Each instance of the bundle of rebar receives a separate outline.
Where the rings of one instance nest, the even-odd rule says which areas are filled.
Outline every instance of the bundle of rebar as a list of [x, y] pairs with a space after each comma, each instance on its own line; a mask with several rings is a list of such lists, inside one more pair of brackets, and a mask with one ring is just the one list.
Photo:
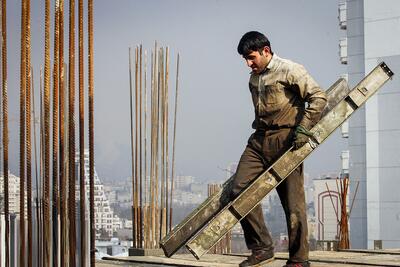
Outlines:
[[[151, 55], [151, 77], [150, 100], [147, 99], [147, 51], [144, 51], [145, 59], [143, 72], [143, 50], [142, 45], [135, 47], [135, 62], [135, 83], [133, 83], [132, 66], [132, 55], [131, 48], [129, 48], [129, 72], [131, 123], [132, 191], [132, 216], [133, 220], [132, 231], [133, 248], [153, 249], [159, 247], [159, 242], [171, 228], [172, 222], [172, 182], [174, 174], [175, 142], [177, 98], [177, 90], [175, 101], [174, 138], [173, 147], [172, 175], [169, 174], [170, 168], [169, 153], [170, 155], [169, 139], [169, 48], [159, 48], [156, 42]], [[147, 159], [147, 135], [150, 135], [150, 160]], [[176, 89], [178, 89], [178, 79], [179, 55], [177, 65]], [[147, 126], [149, 122], [150, 133], [147, 133]], [[147, 120], [147, 113], [150, 113], [150, 121]], [[150, 106], [146, 105], [149, 100]]]
[[[50, 0], [45, 0], [44, 39], [44, 71], [40, 70], [40, 123], [39, 132], [40, 148], [38, 168], [36, 137], [36, 115], [35, 111], [33, 67], [31, 65], [31, 7], [30, 0], [22, 0], [21, 5], [21, 25], [19, 115], [19, 143], [20, 147], [19, 156], [20, 198], [18, 266], [25, 266], [42, 266], [76, 266], [79, 260], [81, 266], [86, 266], [89, 254], [91, 266], [95, 265], [94, 188], [94, 92], [93, 27], [93, 0], [88, 0], [88, 94], [89, 172], [90, 194], [89, 200], [90, 208], [90, 248], [86, 241], [86, 203], [84, 163], [84, 117], [84, 62], [83, 19], [84, 15], [83, 0], [79, 0], [79, 128], [80, 212], [81, 248], [80, 259], [77, 258], [76, 234], [75, 163], [75, 53], [75, 0], [69, 0], [69, 27], [68, 66], [64, 58], [64, 0], [54, 0], [54, 28], [53, 67], [51, 71], [50, 62], [50, 34], [51, 21]], [[5, 234], [5, 265], [10, 267], [9, 181], [8, 176], [8, 109], [7, 86], [7, 67], [6, 0], [1, 0], [1, 42], [2, 132], [4, 188]], [[34, 202], [32, 176], [32, 145], [33, 143], [36, 178], [36, 202]], [[34, 216], [36, 220], [36, 227], [32, 227]], [[34, 203], [36, 203], [36, 214], [33, 213]], [[32, 241], [37, 238], [36, 249]], [[52, 91], [50, 80], [52, 75]]]
[[338, 240], [338, 249], [350, 249], [349, 232], [348, 222], [354, 203], [355, 197], [357, 193], [359, 182], [357, 184], [353, 198], [350, 207], [349, 211], [347, 206], [348, 192], [350, 182], [348, 175], [344, 175], [344, 176], [336, 179], [336, 184], [340, 208], [336, 208], [333, 202], [331, 191], [326, 182], [326, 185], [330, 198], [336, 217], [337, 222], [339, 227]]

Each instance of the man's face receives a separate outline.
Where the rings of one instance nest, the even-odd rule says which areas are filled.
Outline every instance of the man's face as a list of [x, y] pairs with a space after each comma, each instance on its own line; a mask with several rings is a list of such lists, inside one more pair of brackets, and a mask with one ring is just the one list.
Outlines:
[[271, 55], [267, 46], [263, 50], [259, 51], [253, 51], [244, 57], [244, 58], [246, 62], [247, 66], [251, 68], [253, 73], [258, 74], [262, 72], [266, 67], [271, 59]]

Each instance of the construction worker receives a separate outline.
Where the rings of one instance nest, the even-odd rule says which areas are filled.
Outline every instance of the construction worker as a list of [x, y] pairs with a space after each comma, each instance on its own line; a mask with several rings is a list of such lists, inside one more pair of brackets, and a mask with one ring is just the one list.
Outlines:
[[[272, 51], [268, 38], [263, 34], [255, 31], [251, 31], [243, 35], [238, 45], [238, 53], [242, 55], [251, 71], [249, 86], [255, 110], [255, 119], [252, 126], [256, 131], [249, 137], [247, 145], [240, 159], [232, 187], [232, 199], [236, 196], [254, 179], [258, 176], [288, 149], [292, 146], [296, 149], [307, 143], [311, 134], [309, 130], [318, 121], [327, 101], [326, 95], [302, 65], [279, 57]], [[309, 266], [308, 257], [309, 250], [304, 186], [303, 165], [301, 165], [276, 188], [281, 201], [286, 217], [289, 240], [289, 259], [286, 266]], [[238, 266], [254, 266], [274, 260], [273, 241], [264, 221], [261, 205], [257, 205], [241, 222], [247, 247], [252, 251], [251, 255]]]

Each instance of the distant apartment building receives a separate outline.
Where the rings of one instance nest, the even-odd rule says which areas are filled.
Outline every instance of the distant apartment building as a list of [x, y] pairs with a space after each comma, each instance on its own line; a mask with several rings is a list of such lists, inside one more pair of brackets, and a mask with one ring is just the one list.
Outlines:
[[[20, 212], [20, 178], [10, 172], [8, 173], [9, 185], [9, 213], [19, 214]], [[1, 174], [0, 179], [0, 213], [4, 213], [4, 176], [5, 175]], [[27, 213], [26, 196], [26, 188], [25, 191], [25, 216]]]
[[193, 182], [194, 184], [194, 177], [192, 176], [176, 176], [175, 179], [174, 184], [174, 188], [177, 189], [185, 189], [189, 187]]
[[[114, 232], [122, 227], [122, 222], [120, 218], [114, 214], [109, 202], [105, 194], [104, 187], [99, 178], [97, 174], [96, 170], [94, 170], [94, 201], [95, 223], [95, 227], [97, 231], [104, 229], [111, 237]], [[89, 150], [85, 149], [84, 158], [85, 187], [86, 197], [86, 208], [87, 206], [86, 214], [89, 214], [88, 204], [90, 188], [89, 181]], [[76, 162], [76, 176], [78, 180], [76, 183], [76, 195], [79, 196], [79, 153], [76, 153], [75, 164]]]
[[[399, 75], [394, 75], [392, 79], [374, 96], [350, 118], [348, 130], [349, 146], [349, 157], [350, 165], [349, 169], [351, 199], [354, 197], [356, 187], [359, 181], [359, 185], [350, 219], [350, 242], [352, 248], [373, 248], [374, 240], [381, 240], [383, 249], [400, 248], [400, 196], [398, 192], [400, 168], [399, 154], [400, 148], [400, 82]], [[347, 64], [348, 79], [350, 87], [353, 87], [381, 61], [385, 61], [391, 70], [396, 74], [400, 73], [400, 30], [399, 24], [400, 10], [400, 2], [396, 0], [348, 0], [339, 2], [339, 22], [343, 37], [340, 41], [340, 59], [343, 64]]]

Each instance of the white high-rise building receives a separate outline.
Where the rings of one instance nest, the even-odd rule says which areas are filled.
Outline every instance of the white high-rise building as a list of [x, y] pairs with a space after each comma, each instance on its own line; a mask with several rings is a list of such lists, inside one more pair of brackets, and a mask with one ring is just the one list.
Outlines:
[[[107, 198], [102, 184], [97, 174], [96, 170], [94, 170], [94, 202], [95, 222], [95, 226], [96, 230], [105, 229], [110, 236], [118, 229], [121, 228], [121, 221], [118, 216], [114, 215], [113, 211], [110, 206], [109, 200]], [[89, 150], [85, 149], [84, 158], [85, 187], [86, 197], [86, 205], [87, 209], [86, 214], [89, 214], [88, 205], [89, 207], [89, 195], [90, 191], [89, 176]], [[76, 184], [76, 196], [79, 197], [79, 154], [77, 151], [75, 160], [76, 166], [76, 175], [77, 179]]]
[[[13, 213], [18, 214], [20, 213], [20, 178], [10, 172], [8, 173], [9, 183], [9, 213]], [[0, 176], [0, 209], [1, 213], [4, 213], [4, 176], [2, 173]], [[27, 214], [27, 206], [26, 202], [27, 194], [26, 188], [25, 191], [25, 217]]]
[[342, 63], [347, 64], [348, 78], [350, 87], [353, 87], [381, 61], [385, 61], [389, 67], [395, 74], [392, 79], [382, 89], [351, 117], [349, 125], [349, 151], [350, 159], [349, 175], [352, 182], [350, 187], [352, 200], [354, 195], [357, 182], [360, 182], [350, 220], [350, 240], [352, 248], [373, 248], [374, 240], [382, 240], [382, 248], [400, 248], [400, 196], [399, 192], [400, 160], [400, 82], [399, 78], [400, 68], [400, 0], [343, 0], [339, 5], [339, 11], [340, 27], [346, 40], [340, 42], [340, 58]]

